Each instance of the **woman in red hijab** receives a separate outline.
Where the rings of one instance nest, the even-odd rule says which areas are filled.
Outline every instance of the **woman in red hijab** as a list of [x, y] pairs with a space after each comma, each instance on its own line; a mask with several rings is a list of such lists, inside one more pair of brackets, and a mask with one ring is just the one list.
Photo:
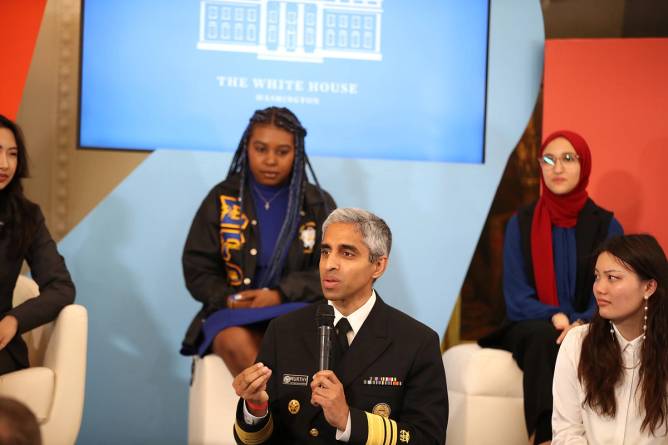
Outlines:
[[596, 205], [588, 196], [587, 188], [591, 167], [591, 154], [585, 139], [572, 131], [558, 131], [547, 137], [541, 148], [541, 154], [538, 160], [541, 168], [541, 196], [537, 202], [519, 210], [507, 224], [504, 248], [503, 288], [508, 320], [500, 330], [479, 342], [481, 346], [502, 348], [510, 351], [523, 372], [525, 421], [529, 435], [535, 444], [551, 443], [552, 392], [552, 379], [559, 345], [570, 329], [591, 319], [595, 306], [592, 290], [594, 276], [592, 255], [600, 244], [608, 238], [623, 233], [622, 227], [610, 212]]

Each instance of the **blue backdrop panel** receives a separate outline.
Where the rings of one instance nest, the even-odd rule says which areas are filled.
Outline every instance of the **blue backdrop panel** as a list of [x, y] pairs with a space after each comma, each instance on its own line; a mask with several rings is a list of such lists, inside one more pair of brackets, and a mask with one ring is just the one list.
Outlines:
[[[59, 244], [78, 287], [78, 299], [90, 312], [89, 361], [85, 412], [79, 443], [185, 443], [187, 435], [187, 401], [190, 361], [176, 354], [183, 332], [198, 307], [185, 290], [180, 265], [181, 250], [193, 215], [205, 193], [225, 175], [231, 155], [223, 153], [159, 150], [152, 154]], [[492, 1], [486, 163], [482, 165], [314, 157], [314, 165], [325, 188], [331, 192], [341, 206], [366, 207], [387, 219], [397, 239], [386, 275], [377, 284], [382, 297], [442, 333], [446, 326], [503, 169], [530, 116], [539, 87], [542, 63], [543, 29], [539, 3], [532, 0]], [[313, 136], [327, 129], [311, 125]]]

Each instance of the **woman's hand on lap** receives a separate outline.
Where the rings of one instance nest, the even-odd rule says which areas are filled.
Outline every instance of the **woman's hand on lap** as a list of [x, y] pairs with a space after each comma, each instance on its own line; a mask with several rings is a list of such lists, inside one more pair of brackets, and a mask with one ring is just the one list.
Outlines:
[[561, 312], [554, 314], [551, 319], [551, 321], [553, 325], [556, 330], [561, 331], [569, 327], [570, 323], [568, 316]]
[[18, 328], [18, 322], [16, 318], [12, 315], [4, 316], [0, 322], [0, 350], [4, 349], [11, 340], [13, 339], [17, 332]]
[[248, 289], [228, 297], [228, 308], [234, 309], [241, 308], [257, 308], [277, 305], [281, 303], [281, 297], [279, 291], [263, 288], [265, 289]]
[[255, 308], [265, 307], [277, 305], [281, 303], [281, 297], [279, 292], [275, 290], [267, 289], [257, 289], [253, 291], [254, 298], [250, 306], [250, 307]]

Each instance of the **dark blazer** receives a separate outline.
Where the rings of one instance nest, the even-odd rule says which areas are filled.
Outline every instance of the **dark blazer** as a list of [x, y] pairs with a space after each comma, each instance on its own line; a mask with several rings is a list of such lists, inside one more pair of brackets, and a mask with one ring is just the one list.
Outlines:
[[[595, 250], [608, 238], [611, 221], [614, 217], [612, 213], [597, 205], [589, 198], [578, 215], [575, 229], [576, 233], [576, 279], [575, 294], [573, 298], [573, 307], [579, 312], [584, 312], [593, 298], [592, 289], [594, 278], [593, 271], [596, 259]], [[520, 243], [513, 248], [521, 249], [524, 262], [524, 270], [531, 286], [535, 288], [535, 283], [531, 253], [531, 228], [536, 202], [519, 209], [517, 215], [520, 232]], [[508, 331], [518, 323], [511, 321], [507, 316], [499, 328], [486, 336], [478, 340], [478, 344], [483, 347], [500, 348], [513, 351], [518, 345], [508, 343]], [[533, 298], [538, 299], [537, 293]], [[505, 249], [512, 248], [507, 245]]]
[[[577, 253], [576, 282], [574, 301], [574, 307], [579, 313], [586, 310], [592, 298], [592, 290], [594, 279], [593, 271], [596, 259], [594, 254], [596, 250], [608, 237], [608, 231], [614, 214], [596, 205], [589, 197], [578, 215], [575, 229], [576, 233], [576, 249]], [[525, 263], [526, 274], [531, 284], [535, 289], [535, 282], [531, 252], [531, 226], [536, 203], [527, 206], [522, 208], [518, 212], [518, 220], [522, 243], [521, 247]]]
[[[28, 202], [28, 213], [34, 217], [36, 230], [27, 249], [18, 258], [10, 258], [9, 253], [10, 238], [12, 234], [10, 230], [9, 215], [0, 215], [0, 220], [3, 224], [0, 228], [0, 316], [13, 315], [18, 320], [18, 333], [6, 348], [22, 369], [29, 366], [26, 346], [20, 334], [52, 321], [57, 317], [61, 309], [74, 301], [75, 289], [63, 258], [58, 252], [55, 244], [46, 226], [44, 217], [38, 205]], [[40, 294], [37, 298], [31, 299], [12, 309], [13, 291], [24, 260], [29, 264], [32, 277], [40, 287]]]
[[[351, 429], [350, 444], [444, 444], [448, 417], [448, 405], [446, 379], [437, 335], [433, 330], [386, 304], [377, 296], [377, 301], [340, 364], [333, 370], [343, 385], [351, 417]], [[267, 386], [270, 399], [270, 414], [257, 425], [249, 426], [244, 423], [242, 400], [238, 403], [235, 436], [239, 444], [264, 443], [291, 444], [306, 443], [335, 444], [336, 429], [328, 424], [321, 409], [311, 405], [310, 379], [318, 370], [318, 339], [315, 318], [316, 304], [272, 320], [265, 335], [258, 360], [274, 371]], [[377, 384], [381, 378], [394, 384]], [[389, 408], [389, 420], [376, 413], [387, 413]], [[299, 410], [294, 413], [295, 401], [299, 402]]]
[[[203, 320], [214, 312], [226, 307], [228, 296], [242, 290], [255, 288], [254, 277], [258, 256], [259, 235], [252, 198], [247, 186], [242, 210], [238, 199], [240, 186], [239, 176], [235, 176], [216, 185], [204, 199], [193, 220], [185, 245], [182, 260], [186, 285], [192, 296], [202, 303], [202, 309], [196, 314], [185, 335], [181, 352], [186, 355], [195, 354], [199, 343]], [[298, 230], [292, 243], [277, 288], [284, 302], [310, 302], [323, 299], [318, 270], [322, 224], [328, 215], [326, 208], [331, 211], [336, 208], [335, 202], [327, 192], [323, 191], [327, 207], [317, 188], [306, 182]]]

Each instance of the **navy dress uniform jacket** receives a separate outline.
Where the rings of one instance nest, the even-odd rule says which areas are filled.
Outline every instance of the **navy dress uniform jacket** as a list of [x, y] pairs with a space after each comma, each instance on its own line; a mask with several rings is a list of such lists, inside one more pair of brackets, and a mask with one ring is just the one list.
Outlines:
[[[334, 371], [343, 385], [351, 417], [351, 429], [350, 444], [444, 444], [448, 417], [448, 404], [446, 380], [437, 334], [433, 330], [386, 304], [378, 297], [368, 317], [355, 337], [348, 351]], [[239, 444], [275, 443], [280, 444], [325, 444], [336, 443], [336, 429], [328, 424], [321, 408], [310, 405], [312, 376], [318, 371], [318, 340], [315, 314], [316, 304], [278, 318], [271, 322], [265, 335], [258, 360], [273, 370], [267, 389], [270, 399], [270, 413], [258, 424], [249, 427], [243, 420], [243, 400], [239, 401], [235, 426], [235, 438]]]

